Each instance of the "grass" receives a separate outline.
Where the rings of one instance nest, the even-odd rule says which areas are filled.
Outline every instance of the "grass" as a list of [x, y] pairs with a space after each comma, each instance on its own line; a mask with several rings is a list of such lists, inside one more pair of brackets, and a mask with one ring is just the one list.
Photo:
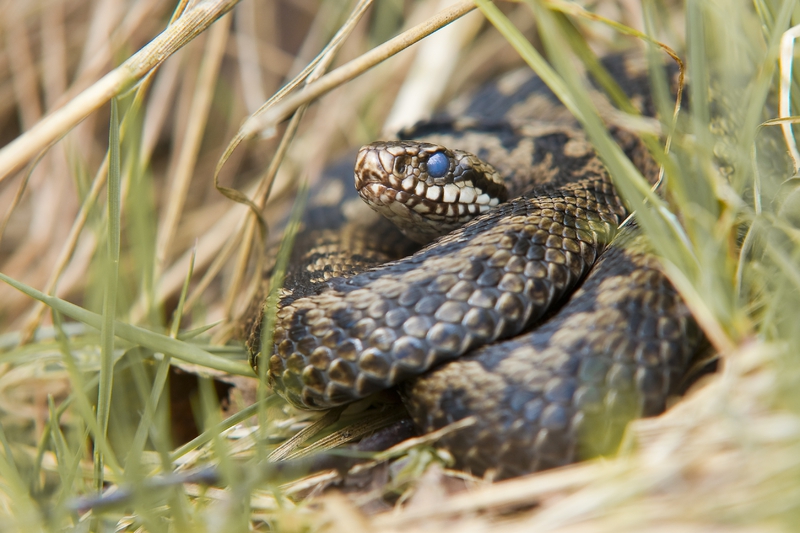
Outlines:
[[[794, 147], [791, 120], [768, 120], [791, 114], [789, 97], [798, 78], [780, 52], [781, 38], [800, 16], [795, 3], [785, 1], [659, 3], [602, 2], [587, 11], [559, 0], [510, 4], [481, 0], [452, 39], [452, 77], [427, 75], [422, 86], [434, 94], [453, 95], [522, 57], [579, 118], [676, 285], [719, 355], [722, 367], [662, 417], [632, 423], [620, 456], [495, 484], [447, 471], [447, 459], [424, 438], [389, 453], [406, 457], [375, 490], [304, 498], [335, 476], [329, 473], [290, 481], [263, 459], [288, 439], [319, 417], [290, 409], [252, 378], [244, 350], [232, 337], [258, 282], [264, 244], [277, 245], [298, 182], [314, 185], [325, 163], [343, 150], [377, 137], [400, 86], [415, 72], [409, 52], [393, 55], [447, 21], [426, 3], [292, 2], [238, 3], [234, 2], [176, 3], [140, 2], [126, 11], [78, 0], [43, 0], [42, 8], [9, 7], [0, 57], [0, 136], [6, 144], [0, 150], [0, 364], [0, 530], [187, 530], [372, 531], [443, 527], [518, 530], [672, 530], [791, 529], [799, 516], [800, 399], [796, 387], [800, 281], [796, 179], [786, 145]], [[655, 194], [611, 140], [574, 64], [604, 77], [589, 50], [612, 50], [637, 43], [668, 43], [686, 62], [690, 106], [677, 115], [664, 77], [652, 70], [654, 93], [669, 151], [638, 118], [615, 115], [641, 134], [664, 169], [664, 182]], [[348, 411], [316, 446], [336, 445], [352, 427], [369, 425], [369, 413]], [[193, 390], [178, 389], [176, 367], [201, 375]], [[223, 407], [212, 377], [235, 382]], [[647, 59], [654, 64], [669, 58], [658, 46], [650, 46]], [[196, 426], [193, 439], [176, 440], [175, 427]], [[628, 112], [631, 105], [606, 83], [618, 108]], [[100, 488], [111, 486], [117, 495], [91, 503]], [[386, 513], [384, 494], [394, 494], [398, 510]], [[190, 407], [175, 411], [175, 395], [188, 397]], [[469, 6], [459, 3], [448, 16], [462, 15]], [[453, 484], [472, 489], [452, 494]], [[626, 15], [640, 5], [641, 18]], [[414, 102], [436, 100], [417, 93]]]

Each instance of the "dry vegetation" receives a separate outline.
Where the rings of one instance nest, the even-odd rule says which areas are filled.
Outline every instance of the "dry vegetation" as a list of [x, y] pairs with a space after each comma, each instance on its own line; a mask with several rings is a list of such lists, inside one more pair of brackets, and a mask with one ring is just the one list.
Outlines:
[[[791, 49], [779, 59], [780, 37], [800, 20], [800, 7], [788, 0], [671, 2], [608, 0], [585, 6], [591, 13], [561, 2], [497, 3], [524, 35], [551, 54], [552, 72], [488, 4], [404, 53], [363, 55], [372, 48], [398, 50], [409, 43], [389, 40], [412, 27], [412, 38], [441, 23], [433, 16], [444, 6], [432, 1], [242, 0], [167, 3], [149, 0], [0, 1], [0, 266], [0, 516], [0, 530], [161, 530], [396, 531], [450, 529], [473, 531], [764, 531], [792, 529], [800, 517], [800, 396], [796, 391], [800, 278], [796, 186], [784, 162], [787, 144], [794, 151], [791, 127], [763, 123], [768, 118], [791, 115], [788, 94], [778, 92], [781, 71], [792, 88]], [[315, 187], [323, 167], [347, 150], [424, 116], [443, 101], [522, 61], [520, 54], [543, 76], [568, 83], [556, 93], [571, 100], [621, 187], [637, 204], [641, 223], [721, 358], [721, 370], [708, 377], [663, 417], [633, 423], [618, 457], [495, 484], [446, 470], [447, 458], [423, 439], [390, 452], [402, 460], [372, 469], [339, 491], [322, 491], [337, 475], [331, 472], [280, 484], [265, 456], [315, 418], [286, 407], [253, 379], [244, 350], [235, 339], [236, 326], [257, 286], [265, 245], [277, 244], [299, 182]], [[662, 199], [647, 194], [616, 154], [603, 152], [604, 138], [564, 54], [586, 39], [598, 52], [636, 44], [631, 27], [671, 46], [687, 61], [692, 111], [662, 125], [673, 142]], [[207, 464], [216, 467], [214, 483], [174, 483], [156, 490], [152, 479], [168, 472], [192, 472]], [[326, 432], [343, 441], [341, 430], [369, 422], [369, 414], [352, 410]], [[708, 91], [722, 104], [723, 121], [709, 123]], [[298, 87], [287, 95], [279, 90], [294, 78]], [[321, 95], [287, 122], [280, 119]], [[101, 488], [108, 491], [99, 504], [89, 498]], [[670, 117], [671, 103], [661, 100], [662, 115]]]

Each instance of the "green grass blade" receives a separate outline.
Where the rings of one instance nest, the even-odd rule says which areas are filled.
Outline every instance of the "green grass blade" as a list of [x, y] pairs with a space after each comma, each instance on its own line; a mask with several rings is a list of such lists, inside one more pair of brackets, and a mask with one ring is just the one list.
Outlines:
[[[308, 183], [304, 181], [299, 189], [295, 203], [280, 246], [270, 281], [270, 289], [265, 304], [261, 310], [263, 314], [260, 344], [260, 352], [256, 357], [262, 359], [257, 366], [260, 384], [257, 395], [258, 405], [264, 405], [268, 392], [266, 388], [266, 358], [262, 355], [272, 351], [273, 330], [275, 326], [279, 294], [282, 287], [295, 237], [298, 231], [308, 196]], [[258, 410], [258, 419], [261, 436], [258, 440], [262, 442], [267, 426], [267, 421], [265, 408]], [[257, 450], [261, 460], [266, 458], [263, 447], [259, 446]]]
[[0, 444], [4, 450], [0, 455], [0, 490], [4, 491], [14, 504], [13, 514], [14, 519], [9, 520], [7, 515], [4, 519], [3, 527], [10, 527], [8, 531], [37, 531], [41, 529], [41, 516], [28, 491], [28, 484], [15, 463], [11, 447], [1, 424], [0, 427]]
[[[619, 193], [636, 213], [637, 222], [648, 236], [656, 253], [670, 266], [669, 271], [680, 275], [695, 292], [704, 295], [704, 317], [708, 319], [703, 328], [713, 333], [712, 340], [718, 349], [727, 349], [735, 345], [734, 339], [747, 332], [747, 322], [736, 309], [732, 278], [735, 274], [734, 262], [736, 257], [731, 248], [732, 209], [741, 204], [730, 195], [730, 189], [717, 178], [706, 177], [706, 172], [713, 167], [712, 151], [689, 145], [681, 146], [674, 165], [668, 167], [670, 174], [668, 186], [678, 207], [673, 213], [665, 202], [651, 190], [649, 184], [612, 138], [598, 114], [578, 72], [572, 66], [573, 60], [567, 53], [572, 48], [581, 48], [570, 41], [583, 38], [575, 33], [564, 34], [553, 13], [539, 2], [528, 0], [539, 27], [539, 34], [550, 58], [549, 64], [497, 8], [486, 0], [476, 0], [477, 5], [531, 67], [581, 123], [583, 128], [609, 172]], [[724, 218], [718, 221], [720, 205], [726, 205], [715, 195], [719, 193], [731, 198]], [[693, 126], [701, 127], [696, 117]]]
[[[217, 321], [212, 323], [203, 325], [192, 329], [177, 333], [176, 338], [180, 340], [185, 341], [192, 339], [200, 335], [222, 323], [222, 321]], [[224, 346], [220, 348], [225, 348]]]
[[[88, 442], [88, 428], [84, 428], [83, 438], [79, 440], [79, 446], [76, 453], [72, 453], [69, 448], [65, 437], [58, 423], [62, 413], [61, 409], [56, 408], [54, 401], [49, 397], [49, 423], [52, 428], [49, 434], [56, 460], [61, 483], [49, 519], [52, 524], [59, 524], [69, 511], [65, 503], [74, 496], [76, 488], [76, 482], [79, 478], [81, 467], [81, 460], [85, 453], [83, 443]], [[77, 517], [73, 517], [73, 522], [77, 524]]]
[[[98, 425], [103, 436], [107, 433], [113, 380], [114, 331], [120, 254], [121, 200], [121, 175], [118, 103], [116, 98], [111, 98], [111, 107], [109, 143], [109, 171], [107, 183], [107, 210], [108, 222], [107, 226], [108, 258], [106, 276], [106, 284], [103, 302], [103, 319], [101, 329], [101, 354], [100, 377], [98, 389], [97, 412]], [[95, 447], [95, 488], [99, 492], [103, 485], [103, 458], [99, 449]]]
[[190, 262], [186, 277], [185, 277], [178, 303], [173, 316], [172, 326], [170, 330], [170, 337], [177, 338], [184, 307], [186, 300], [190, 282], [193, 272], [196, 256], [196, 248], [191, 251]]
[[[149, 435], [154, 443], [165, 439], [161, 428], [156, 427], [158, 408], [167, 382], [170, 365], [170, 356], [165, 356], [157, 365], [155, 375], [144, 403], [144, 411], [137, 427], [132, 443], [125, 460], [126, 469], [139, 464]], [[147, 383], [142, 379], [137, 379], [138, 385], [143, 386]], [[164, 463], [163, 468], [167, 469], [168, 465]]]
[[[476, 0], [476, 4], [490, 21], [504, 35], [519, 54], [581, 123], [611, 175], [618, 190], [640, 216], [640, 222], [655, 233], [669, 236], [664, 242], [669, 249], [667, 256], [691, 258], [692, 254], [686, 245], [686, 239], [679, 225], [669, 216], [666, 204], [650, 190], [650, 186], [610, 136], [577, 77], [571, 70], [569, 60], [557, 55], [569, 48], [561, 42], [547, 47], [554, 54], [553, 63], [561, 66], [561, 75], [554, 70], [510, 21], [491, 3], [486, 0]], [[550, 20], [549, 12], [535, 3], [531, 3], [540, 22], [540, 28], [549, 28], [544, 34], [554, 40], [556, 25]], [[683, 261], [682, 269], [696, 268], [692, 263]], [[649, 205], [645, 208], [645, 198]]]
[[96, 447], [102, 451], [106, 465], [112, 470], [117, 477], [121, 476], [121, 470], [114, 454], [111, 450], [105, 433], [101, 432], [97, 419], [93, 411], [92, 405], [86, 390], [86, 385], [83, 380], [83, 375], [79, 369], [68, 340], [61, 327], [61, 315], [57, 312], [53, 312], [53, 321], [57, 334], [59, 348], [62, 354], [62, 358], [68, 372], [72, 386], [72, 395], [78, 415], [89, 430]]
[[[126, 461], [126, 465], [135, 465], [139, 463], [149, 436], [159, 450], [165, 451], [166, 442], [165, 431], [159, 431], [167, 428], [156, 428], [158, 409], [164, 391], [166, 387], [170, 365], [171, 357], [166, 354], [158, 363], [155, 376], [150, 386], [150, 390], [144, 403], [144, 412], [135, 433]], [[175, 338], [177, 337], [186, 297], [193, 271], [196, 254], [194, 249], [190, 259], [190, 263], [175, 312], [170, 330], [170, 337]], [[162, 467], [165, 471], [169, 471], [170, 465], [168, 454], [161, 452], [162, 462]], [[142, 387], [147, 384], [141, 383]]]
[[[185, 362], [238, 375], [251, 377], [253, 373], [252, 369], [245, 363], [239, 362], [216, 356], [194, 345], [139, 327], [117, 321], [114, 325], [114, 331], [116, 336], [127, 341], [150, 349], [155, 352], [166, 353]], [[0, 272], [0, 280], [57, 311], [72, 318], [99, 330], [102, 323], [102, 316], [82, 308], [65, 300], [45, 294], [14, 279]]]
[[53, 450], [56, 460], [56, 464], [59, 475], [62, 481], [68, 480], [70, 474], [67, 469], [69, 463], [68, 456], [69, 456], [67, 444], [59, 424], [60, 417], [52, 396], [48, 396], [48, 403], [49, 425], [51, 429], [48, 433], [53, 446]]

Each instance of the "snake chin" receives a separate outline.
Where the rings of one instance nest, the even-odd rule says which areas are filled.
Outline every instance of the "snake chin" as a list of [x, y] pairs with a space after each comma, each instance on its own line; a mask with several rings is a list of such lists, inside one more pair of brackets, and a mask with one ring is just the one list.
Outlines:
[[397, 226], [406, 236], [415, 242], [425, 244], [462, 226], [479, 215], [487, 212], [499, 203], [496, 199], [486, 204], [460, 204], [444, 202], [415, 202], [406, 191], [398, 191], [379, 183], [372, 183], [359, 190], [362, 200], [375, 211]]

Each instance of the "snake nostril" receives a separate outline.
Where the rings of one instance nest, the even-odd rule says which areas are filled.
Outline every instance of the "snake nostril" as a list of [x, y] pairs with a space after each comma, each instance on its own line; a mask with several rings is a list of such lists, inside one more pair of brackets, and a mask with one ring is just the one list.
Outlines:
[[394, 170], [395, 174], [401, 175], [405, 173], [407, 164], [406, 163], [406, 157], [401, 156], [396, 158], [394, 165]]

